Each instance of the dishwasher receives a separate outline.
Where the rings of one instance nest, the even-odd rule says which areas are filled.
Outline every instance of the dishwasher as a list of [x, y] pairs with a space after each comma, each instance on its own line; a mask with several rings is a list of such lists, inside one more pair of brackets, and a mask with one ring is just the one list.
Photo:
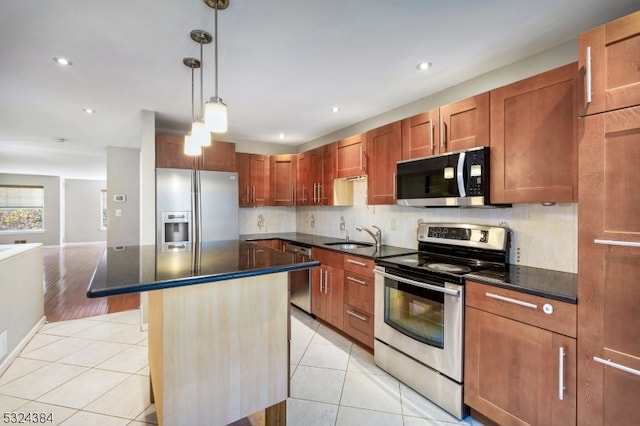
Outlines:
[[[310, 314], [311, 314], [311, 269], [293, 271], [289, 272], [290, 302], [299, 308]], [[297, 255], [302, 255], [310, 258], [313, 250], [309, 247], [300, 246], [292, 243], [287, 243], [285, 246], [285, 251], [289, 253], [294, 253]]]

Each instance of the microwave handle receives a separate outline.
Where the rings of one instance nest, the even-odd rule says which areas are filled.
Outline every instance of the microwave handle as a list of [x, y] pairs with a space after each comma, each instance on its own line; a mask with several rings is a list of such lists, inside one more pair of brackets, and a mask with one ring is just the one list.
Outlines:
[[459, 193], [459, 197], [466, 197], [466, 194], [464, 180], [464, 169], [466, 153], [462, 152], [458, 155], [457, 174], [457, 181]]

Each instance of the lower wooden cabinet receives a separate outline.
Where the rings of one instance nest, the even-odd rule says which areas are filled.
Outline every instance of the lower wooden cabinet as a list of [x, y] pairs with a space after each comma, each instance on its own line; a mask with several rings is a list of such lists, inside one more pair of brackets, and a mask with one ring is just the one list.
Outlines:
[[341, 267], [342, 263], [342, 254], [335, 252], [314, 248], [312, 253], [314, 258], [321, 262], [321, 266], [312, 269], [312, 313], [340, 330], [343, 326], [343, 282], [344, 272]]
[[[465, 311], [465, 387], [464, 402], [478, 412], [501, 425], [576, 425], [576, 339], [523, 321], [527, 317], [539, 317], [542, 324], [554, 324], [574, 321], [570, 325], [575, 331], [575, 305], [545, 299], [475, 283], [467, 282], [467, 305]], [[542, 313], [545, 303], [563, 315], [567, 312], [573, 312], [568, 320], [562, 317], [554, 318], [553, 314]], [[537, 307], [527, 307], [512, 303], [514, 299]], [[492, 295], [498, 295], [503, 300], [495, 299]]]
[[373, 260], [338, 252], [314, 248], [313, 257], [322, 263], [321, 267], [312, 269], [312, 313], [322, 320], [332, 325], [350, 337], [368, 347], [373, 348], [374, 291]]

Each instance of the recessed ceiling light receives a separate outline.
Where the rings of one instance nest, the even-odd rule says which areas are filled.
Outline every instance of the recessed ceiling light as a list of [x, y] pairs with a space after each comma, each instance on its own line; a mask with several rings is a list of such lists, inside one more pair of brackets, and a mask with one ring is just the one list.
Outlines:
[[65, 66], [69, 66], [73, 64], [72, 63], [69, 59], [61, 57], [53, 57], [53, 59], [57, 64]]
[[285, 137], [284, 133], [279, 133], [278, 137], [279, 137], [280, 140], [283, 140]]
[[432, 63], [428, 62], [419, 62], [421, 63], [417, 64], [416, 69], [419, 71], [424, 71], [429, 69], [432, 67]]
[[90, 108], [84, 108], [83, 111], [88, 114], [94, 114], [96, 111], [94, 109]]
[[331, 108], [331, 112], [336, 113], [340, 111], [340, 108], [338, 106], [334, 106]]

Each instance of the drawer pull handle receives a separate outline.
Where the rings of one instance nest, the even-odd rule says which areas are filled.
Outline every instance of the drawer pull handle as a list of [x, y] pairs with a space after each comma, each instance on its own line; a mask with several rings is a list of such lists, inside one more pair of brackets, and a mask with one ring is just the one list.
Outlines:
[[350, 263], [360, 266], [366, 267], [367, 265], [366, 263], [357, 261], [351, 259], [347, 259], [347, 262]]
[[614, 246], [635, 247], [640, 247], [640, 242], [619, 241], [615, 240], [609, 240], [595, 239], [593, 243], [597, 244]]
[[487, 296], [487, 297], [510, 303], [516, 304], [520, 306], [526, 307], [534, 309], [537, 309], [537, 305], [532, 303], [526, 302], [511, 298], [488, 292], [484, 294]]
[[362, 315], [360, 315], [350, 310], [347, 310], [346, 313], [362, 321], [367, 322], [368, 318]]
[[638, 370], [618, 364], [613, 362], [610, 359], [606, 360], [595, 356], [594, 355], [593, 360], [599, 363], [630, 373], [635, 375], [640, 376], [640, 370]]
[[559, 350], [559, 385], [558, 389], [559, 395], [559, 400], [563, 400], [564, 398], [564, 392], [565, 388], [564, 383], [564, 359], [566, 355], [564, 348], [565, 347], [560, 347]]
[[347, 276], [346, 279], [350, 281], [352, 281], [358, 284], [365, 285], [366, 287], [367, 283], [367, 282], [363, 280], [360, 280], [350, 276]]
[[585, 86], [586, 94], [585, 98], [587, 104], [592, 102], [592, 78], [591, 55], [591, 46], [586, 47], [585, 62]]

